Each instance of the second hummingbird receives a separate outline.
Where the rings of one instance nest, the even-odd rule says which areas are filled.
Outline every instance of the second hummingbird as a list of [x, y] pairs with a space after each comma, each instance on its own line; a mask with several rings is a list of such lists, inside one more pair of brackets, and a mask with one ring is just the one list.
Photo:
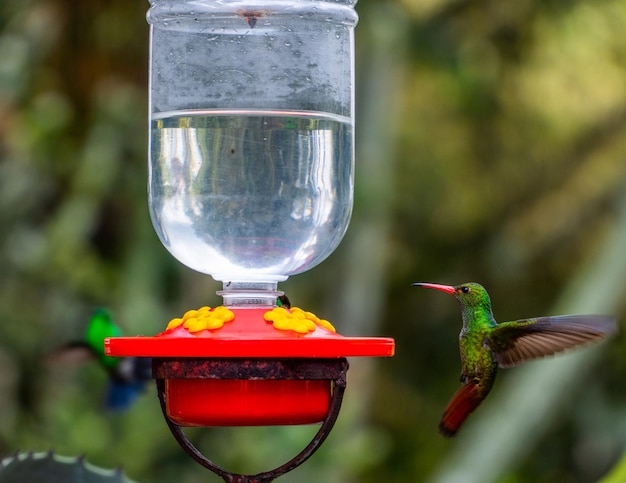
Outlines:
[[459, 337], [459, 344], [461, 360], [461, 381], [463, 385], [453, 397], [446, 408], [439, 424], [439, 431], [443, 436], [450, 437], [454, 436], [471, 412], [475, 410], [490, 391], [493, 385], [498, 367], [505, 368], [516, 366], [526, 361], [560, 352], [566, 349], [603, 339], [616, 332], [616, 322], [613, 317], [598, 315], [570, 315], [532, 318], [500, 323], [496, 323], [492, 313], [490, 298], [484, 287], [477, 283], [466, 283], [456, 286], [451, 286], [428, 283], [416, 283], [412, 285], [440, 290], [455, 296], [461, 306], [463, 325]]
[[146, 383], [152, 379], [151, 366], [151, 358], [141, 357], [112, 357], [105, 354], [104, 347], [104, 340], [108, 337], [116, 337], [121, 335], [120, 329], [113, 321], [109, 312], [103, 309], [98, 309], [93, 314], [90, 319], [83, 339], [70, 342], [61, 348], [51, 353], [48, 357], [49, 362], [56, 363], [84, 361], [95, 359], [107, 371], [109, 378], [106, 399], [106, 409], [114, 411], [120, 411], [128, 409], [135, 399], [144, 391]]

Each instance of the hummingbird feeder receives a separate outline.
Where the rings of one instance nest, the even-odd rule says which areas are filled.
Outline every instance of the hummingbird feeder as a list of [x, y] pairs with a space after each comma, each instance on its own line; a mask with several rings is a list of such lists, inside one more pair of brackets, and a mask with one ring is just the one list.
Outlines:
[[[111, 356], [151, 357], [153, 374], [165, 420], [177, 441], [195, 460], [227, 481], [271, 481], [303, 463], [324, 442], [337, 418], [346, 384], [347, 356], [390, 357], [394, 352], [393, 338], [349, 337], [338, 334], [330, 323], [305, 310], [290, 306], [277, 284], [320, 263], [334, 251], [347, 229], [353, 205], [354, 131], [354, 54], [355, 0], [150, 0], [150, 114], [149, 205], [153, 225], [163, 245], [178, 261], [223, 283], [223, 306], [193, 309], [170, 321], [165, 330], [154, 336], [106, 338], [105, 353]], [[257, 475], [239, 475], [223, 469], [201, 454], [186, 437], [182, 427], [292, 425], [322, 423], [309, 445], [283, 466]]]

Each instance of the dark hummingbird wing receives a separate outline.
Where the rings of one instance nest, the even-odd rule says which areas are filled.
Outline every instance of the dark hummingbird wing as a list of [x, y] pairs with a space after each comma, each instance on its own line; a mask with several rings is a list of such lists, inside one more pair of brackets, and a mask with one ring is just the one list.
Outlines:
[[598, 315], [567, 315], [563, 316], [542, 317], [497, 324], [484, 342], [491, 349], [499, 366], [504, 368], [516, 366], [526, 361], [554, 354], [569, 348], [604, 339], [617, 331], [616, 322], [613, 317]]
[[46, 362], [50, 364], [75, 364], [82, 363], [94, 360], [97, 358], [97, 354], [93, 350], [86, 342], [77, 341], [71, 342], [60, 348], [53, 351], [46, 355]]

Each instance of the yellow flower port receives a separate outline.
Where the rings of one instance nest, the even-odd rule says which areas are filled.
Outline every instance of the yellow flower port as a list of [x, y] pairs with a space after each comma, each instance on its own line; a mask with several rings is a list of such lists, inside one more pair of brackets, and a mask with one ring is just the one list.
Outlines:
[[277, 307], [264, 314], [264, 318], [267, 322], [271, 322], [274, 328], [280, 330], [290, 330], [302, 334], [306, 334], [315, 330], [318, 325], [332, 332], [336, 332], [335, 328], [329, 321], [319, 318], [314, 314], [303, 310], [297, 307], [291, 307], [289, 310], [282, 307]]
[[233, 312], [223, 306], [219, 306], [213, 309], [207, 306], [194, 310], [190, 310], [185, 313], [182, 318], [174, 318], [168, 323], [167, 330], [173, 329], [181, 325], [191, 333], [199, 332], [203, 330], [214, 330], [222, 328], [226, 322], [231, 322], [235, 317]]

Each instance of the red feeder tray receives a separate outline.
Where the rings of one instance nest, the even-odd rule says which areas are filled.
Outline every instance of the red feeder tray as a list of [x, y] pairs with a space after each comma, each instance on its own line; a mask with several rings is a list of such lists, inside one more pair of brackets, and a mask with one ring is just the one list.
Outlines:
[[329, 414], [335, 384], [344, 377], [347, 369], [346, 357], [357, 356], [390, 357], [394, 355], [394, 340], [390, 338], [346, 337], [318, 325], [312, 332], [302, 334], [289, 330], [278, 330], [263, 318], [268, 308], [233, 308], [235, 318], [218, 329], [191, 333], [181, 325], [152, 337], [119, 337], [105, 339], [105, 353], [110, 356], [153, 357], [153, 377], [164, 382], [163, 389], [167, 416], [176, 424], [182, 426], [240, 426], [305, 424], [321, 422]]
[[319, 380], [310, 381], [294, 380], [241, 380], [171, 379], [165, 381], [165, 391], [168, 413], [171, 420], [180, 426], [240, 426], [306, 424], [321, 422], [327, 414], [331, 398], [331, 381]]

